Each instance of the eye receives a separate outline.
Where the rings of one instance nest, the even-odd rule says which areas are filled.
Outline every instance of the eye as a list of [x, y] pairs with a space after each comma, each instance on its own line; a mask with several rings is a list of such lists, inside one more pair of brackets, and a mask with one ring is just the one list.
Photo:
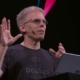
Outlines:
[[48, 23], [48, 21], [44, 20], [43, 21], [43, 22], [46, 26]]
[[38, 23], [40, 22], [40, 19], [37, 19], [33, 20], [33, 22]]

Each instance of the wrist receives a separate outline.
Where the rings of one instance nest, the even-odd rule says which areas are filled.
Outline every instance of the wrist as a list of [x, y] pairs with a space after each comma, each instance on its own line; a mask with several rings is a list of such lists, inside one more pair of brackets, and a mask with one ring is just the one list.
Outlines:
[[5, 46], [1, 44], [0, 45], [0, 49], [5, 49], [9, 47], [6, 45]]

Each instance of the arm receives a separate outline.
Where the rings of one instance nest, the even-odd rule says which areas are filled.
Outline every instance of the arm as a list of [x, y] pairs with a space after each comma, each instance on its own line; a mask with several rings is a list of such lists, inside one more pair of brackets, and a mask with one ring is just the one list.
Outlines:
[[0, 46], [0, 78], [3, 73], [3, 71], [1, 69], [4, 58], [6, 51], [8, 47], [6, 46], [4, 47]]
[[18, 36], [12, 37], [12, 36], [10, 32], [10, 20], [7, 21], [6, 18], [3, 18], [2, 20], [2, 24], [0, 26], [0, 78], [3, 72], [1, 68], [2, 68], [2, 64], [4, 59], [4, 57], [6, 53], [8, 46], [12, 44], [23, 35], [21, 34], [16, 35]]
[[0, 70], [0, 78], [2, 76], [3, 72], [4, 71]]

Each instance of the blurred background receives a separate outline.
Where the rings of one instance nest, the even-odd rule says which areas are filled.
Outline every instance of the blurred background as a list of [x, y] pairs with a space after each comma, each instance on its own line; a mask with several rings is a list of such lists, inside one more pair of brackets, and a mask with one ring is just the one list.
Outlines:
[[[79, 30], [80, 24], [80, 4], [79, 0], [56, 0], [55, 4], [54, 4], [49, 12], [46, 16], [46, 18], [48, 21], [48, 22], [45, 38], [41, 43], [41, 47], [47, 50], [50, 48], [52, 48], [57, 51], [59, 42], [61, 42], [65, 48], [67, 52], [75, 54], [80, 54], [80, 28]], [[23, 0], [19, 1], [21, 0], [15, 1], [9, 0], [3, 1], [5, 0], [1, 0], [0, 5], [0, 24], [3, 17], [7, 17], [6, 18], [11, 20], [11, 33], [14, 37], [15, 36], [19, 33], [20, 33], [17, 26], [16, 21], [16, 15], [24, 8], [30, 6], [37, 6], [38, 4], [38, 0]], [[46, 0], [40, 0], [40, 2], [39, 7], [44, 8], [44, 5]], [[12, 45], [17, 44], [23, 41], [23, 38], [21, 38]]]

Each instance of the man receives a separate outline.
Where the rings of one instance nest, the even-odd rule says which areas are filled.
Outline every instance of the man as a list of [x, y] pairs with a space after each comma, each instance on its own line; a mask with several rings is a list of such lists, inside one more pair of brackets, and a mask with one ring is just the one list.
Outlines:
[[[16, 37], [12, 37], [10, 33], [10, 20], [6, 21], [6, 18], [3, 18], [2, 23], [0, 26], [0, 74], [1, 78], [11, 80], [37, 80], [45, 78], [52, 76], [54, 76], [58, 61], [57, 57], [60, 57], [62, 53], [65, 53], [65, 50], [61, 43], [59, 43], [59, 50], [57, 52], [52, 49], [48, 49], [51, 51], [47, 51], [41, 48], [40, 47], [40, 40], [41, 42], [44, 38], [46, 29], [47, 22], [44, 16], [44, 11], [40, 8], [33, 6], [26, 8], [21, 11], [17, 16], [17, 24], [19, 29], [21, 33], [22, 34], [18, 34]], [[18, 44], [13, 46], [7, 47], [12, 44], [16, 41], [16, 40], [20, 38], [22, 36], [24, 36], [24, 41], [20, 44]], [[55, 57], [54, 55], [55, 53]]]

